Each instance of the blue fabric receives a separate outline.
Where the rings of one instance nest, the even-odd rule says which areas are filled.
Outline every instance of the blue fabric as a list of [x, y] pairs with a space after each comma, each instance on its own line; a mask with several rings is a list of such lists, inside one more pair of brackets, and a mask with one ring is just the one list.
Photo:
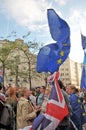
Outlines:
[[86, 51], [84, 51], [84, 59], [83, 64], [86, 65]]
[[3, 78], [4, 77], [0, 76], [0, 82], [3, 82]]
[[86, 36], [85, 36], [81, 34], [82, 45], [83, 49], [86, 49]]
[[55, 14], [57, 13], [52, 9], [48, 9], [48, 13], [47, 11], [48, 17], [48, 21], [51, 35], [53, 39], [53, 40], [58, 41], [58, 45], [59, 44], [61, 43], [61, 45], [63, 41], [64, 42], [66, 38], [68, 38], [70, 34], [70, 30], [68, 24], [62, 19], [57, 15], [59, 14]]
[[53, 9], [48, 9], [48, 14], [47, 12], [48, 17], [48, 21], [51, 35], [52, 37], [56, 42], [57, 43], [51, 43], [41, 48], [39, 52], [37, 57], [37, 61], [36, 68], [37, 72], [49, 72], [54, 73], [56, 70], [57, 72], [60, 66], [65, 60], [67, 58], [70, 51], [70, 29], [67, 23], [58, 16]]
[[81, 81], [81, 86], [80, 84], [81, 88], [86, 89], [86, 52], [84, 50], [84, 59], [82, 68], [82, 72]]
[[42, 122], [44, 122], [45, 117], [43, 117], [45, 116], [40, 114], [34, 121], [32, 126], [32, 130], [37, 130], [37, 129]]
[[71, 94], [70, 97], [70, 104], [72, 108], [72, 112], [73, 110], [72, 114], [71, 119], [75, 125], [78, 129], [78, 130], [82, 130], [82, 126], [85, 122], [86, 124], [86, 115], [83, 115], [85, 112], [83, 105], [79, 97], [75, 94]]

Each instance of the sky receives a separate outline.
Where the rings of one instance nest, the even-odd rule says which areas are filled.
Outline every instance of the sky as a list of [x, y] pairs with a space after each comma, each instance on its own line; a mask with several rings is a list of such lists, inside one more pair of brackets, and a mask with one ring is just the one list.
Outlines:
[[73, 61], [81, 63], [83, 62], [84, 54], [81, 43], [81, 32], [85, 37], [86, 35], [86, 1], [84, 0], [0, 0], [0, 40], [6, 39], [6, 38], [10, 40], [14, 40], [17, 38], [21, 38], [29, 32], [30, 32], [30, 35], [25, 39], [23, 40], [30, 41], [35, 41], [39, 43], [43, 43], [44, 45], [48, 44], [53, 43], [53, 40], [50, 34], [49, 29], [47, 15], [47, 9], [51, 9], [50, 8], [54, 9], [59, 16], [67, 22], [70, 28], [71, 33], [70, 37], [71, 41], [71, 48], [69, 56]]

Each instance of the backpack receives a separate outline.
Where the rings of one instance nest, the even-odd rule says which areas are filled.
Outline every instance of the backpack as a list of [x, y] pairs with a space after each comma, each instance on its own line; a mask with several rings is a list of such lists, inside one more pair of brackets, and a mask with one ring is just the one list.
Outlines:
[[2, 113], [4, 107], [3, 104], [3, 103], [0, 99], [0, 118]]
[[[13, 117], [12, 107], [8, 104], [4, 104], [2, 101], [3, 105], [3, 109], [2, 112], [0, 116], [0, 124], [4, 125], [2, 126], [6, 126], [10, 125]], [[1, 102], [1, 101], [0, 100], [0, 102]]]

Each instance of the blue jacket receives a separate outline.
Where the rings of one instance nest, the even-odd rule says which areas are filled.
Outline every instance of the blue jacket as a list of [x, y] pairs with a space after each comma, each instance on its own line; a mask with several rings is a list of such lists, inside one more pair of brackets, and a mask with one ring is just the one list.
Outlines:
[[86, 115], [83, 104], [79, 97], [79, 96], [74, 93], [70, 95], [70, 104], [72, 108], [72, 114], [71, 118], [72, 120], [75, 124], [78, 129], [78, 130], [82, 130], [82, 126], [85, 122], [86, 124]]

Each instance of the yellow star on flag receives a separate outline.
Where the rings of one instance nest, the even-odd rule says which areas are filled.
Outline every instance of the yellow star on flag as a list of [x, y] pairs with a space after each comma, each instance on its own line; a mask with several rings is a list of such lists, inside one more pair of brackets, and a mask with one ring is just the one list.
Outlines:
[[62, 56], [64, 56], [64, 51], [61, 51], [60, 54]]
[[57, 63], [60, 64], [62, 63], [62, 59], [60, 58], [61, 59], [57, 60]]
[[67, 46], [66, 42], [65, 44], [64, 42], [63, 46]]

